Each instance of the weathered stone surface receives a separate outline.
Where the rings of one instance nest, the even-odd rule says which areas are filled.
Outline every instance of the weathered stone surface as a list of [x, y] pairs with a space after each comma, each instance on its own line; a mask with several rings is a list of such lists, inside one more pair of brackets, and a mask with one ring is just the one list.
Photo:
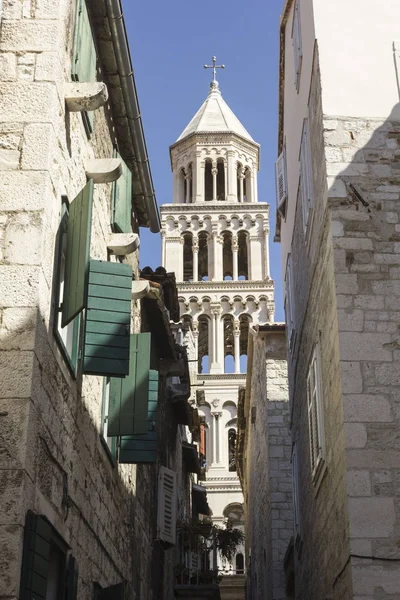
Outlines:
[[393, 416], [390, 403], [386, 398], [377, 395], [359, 394], [343, 395], [344, 418], [346, 422], [389, 422], [393, 421]]
[[1, 45], [3, 51], [31, 52], [54, 51], [59, 40], [59, 29], [58, 22], [31, 20], [11, 21], [4, 20], [2, 23], [2, 30]]
[[390, 343], [390, 336], [387, 334], [381, 334], [350, 332], [342, 332], [339, 337], [340, 343], [341, 358], [345, 361], [356, 361], [363, 360], [380, 362], [392, 361], [392, 354], [389, 350], [385, 349], [385, 344]]
[[350, 523], [350, 533], [351, 537], [362, 538], [384, 538], [393, 534], [396, 520], [394, 502], [392, 498], [374, 498], [349, 498], [348, 500]]

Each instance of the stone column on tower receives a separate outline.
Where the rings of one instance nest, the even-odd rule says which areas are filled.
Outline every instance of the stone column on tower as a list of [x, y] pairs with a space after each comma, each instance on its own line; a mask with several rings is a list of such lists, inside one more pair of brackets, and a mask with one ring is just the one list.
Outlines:
[[217, 176], [218, 172], [217, 165], [216, 161], [213, 161], [212, 166], [212, 174], [213, 194], [213, 201], [216, 201], [217, 199]]
[[238, 239], [236, 235], [232, 237], [232, 249], [233, 269], [233, 280], [236, 281], [238, 280]]
[[192, 247], [193, 257], [193, 271], [192, 280], [193, 282], [197, 282], [199, 278], [198, 273], [198, 255], [199, 249], [198, 238], [197, 236], [193, 236], [193, 243]]
[[235, 373], [240, 373], [240, 325], [239, 321], [235, 320], [234, 325], [234, 361]]

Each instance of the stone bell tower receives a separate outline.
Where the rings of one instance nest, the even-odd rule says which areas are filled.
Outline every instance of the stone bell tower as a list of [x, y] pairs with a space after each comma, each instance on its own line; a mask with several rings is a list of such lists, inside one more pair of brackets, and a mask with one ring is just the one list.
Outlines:
[[[269, 204], [258, 202], [257, 175], [259, 164], [259, 147], [224, 101], [216, 77], [215, 56], [212, 65], [214, 75], [207, 98], [170, 150], [173, 179], [173, 203], [161, 206], [162, 228], [162, 264], [168, 270], [176, 273], [182, 322], [192, 329], [196, 342], [198, 361], [198, 407], [203, 423], [202, 449], [206, 473], [205, 483], [214, 523], [221, 524], [229, 517], [236, 527], [243, 522], [243, 497], [236, 472], [235, 455], [238, 391], [245, 383], [249, 327], [274, 320], [274, 291], [269, 269], [268, 241], [269, 235]], [[241, 557], [228, 569], [240, 572]]]

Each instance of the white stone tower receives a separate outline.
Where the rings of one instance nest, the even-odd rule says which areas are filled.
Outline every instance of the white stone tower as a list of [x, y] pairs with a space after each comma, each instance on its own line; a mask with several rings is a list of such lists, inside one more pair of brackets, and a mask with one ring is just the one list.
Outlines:
[[[161, 206], [162, 228], [162, 262], [167, 270], [176, 272], [182, 321], [192, 329], [196, 342], [198, 361], [198, 390], [202, 391], [198, 408], [203, 422], [201, 452], [205, 454], [206, 486], [214, 523], [223, 524], [228, 516], [237, 527], [243, 519], [243, 499], [234, 458], [238, 393], [239, 387], [245, 385], [247, 343], [249, 327], [274, 320], [273, 282], [270, 278], [268, 250], [269, 224], [269, 205], [258, 202], [257, 173], [259, 166], [259, 147], [223, 100], [215, 75], [215, 57], [213, 61], [214, 75], [207, 98], [170, 150], [173, 179], [173, 203]], [[241, 570], [239, 556], [232, 569]]]

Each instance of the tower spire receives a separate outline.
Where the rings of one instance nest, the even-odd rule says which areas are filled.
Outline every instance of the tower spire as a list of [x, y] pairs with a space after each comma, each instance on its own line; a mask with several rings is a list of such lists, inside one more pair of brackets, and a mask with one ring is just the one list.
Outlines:
[[216, 75], [216, 69], [220, 68], [223, 69], [225, 68], [225, 65], [216, 65], [216, 56], [213, 56], [212, 59], [213, 64], [211, 65], [204, 65], [205, 70], [210, 68], [213, 69], [213, 79], [211, 83], [210, 82], [210, 87], [211, 89], [215, 89], [219, 87], [218, 80], [217, 82]]

